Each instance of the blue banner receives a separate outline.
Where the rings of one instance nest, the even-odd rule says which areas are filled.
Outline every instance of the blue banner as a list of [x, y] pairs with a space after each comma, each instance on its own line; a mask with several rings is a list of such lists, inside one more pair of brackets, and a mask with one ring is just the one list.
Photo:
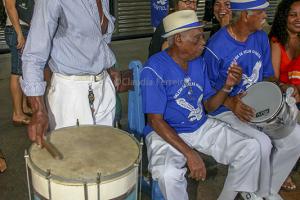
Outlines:
[[168, 14], [168, 9], [169, 5], [168, 0], [151, 0], [151, 23], [153, 27], [157, 27], [161, 22], [164, 17]]

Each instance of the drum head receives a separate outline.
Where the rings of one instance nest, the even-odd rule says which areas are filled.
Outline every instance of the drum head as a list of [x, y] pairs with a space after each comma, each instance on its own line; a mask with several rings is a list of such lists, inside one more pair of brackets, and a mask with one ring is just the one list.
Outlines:
[[138, 161], [140, 152], [139, 145], [133, 137], [129, 136], [126, 132], [107, 126], [82, 126], [78, 127], [69, 127], [60, 129], [53, 131], [48, 139], [57, 149], [63, 156], [63, 160], [56, 160], [44, 149], [40, 149], [37, 145], [33, 144], [30, 149], [29, 153], [32, 163], [41, 170], [46, 173], [49, 168], [53, 176], [61, 177], [67, 180], [81, 180], [85, 181], [90, 180], [96, 181], [97, 173], [101, 173], [101, 180], [109, 179], [117, 174], [120, 176], [124, 170], [132, 168], [134, 164]]
[[280, 110], [282, 106], [283, 97], [280, 89], [276, 84], [269, 82], [259, 82], [249, 87], [247, 91], [247, 95], [242, 98], [242, 101], [246, 104], [255, 109], [255, 117], [250, 121], [254, 123], [259, 123], [267, 121], [275, 116]]

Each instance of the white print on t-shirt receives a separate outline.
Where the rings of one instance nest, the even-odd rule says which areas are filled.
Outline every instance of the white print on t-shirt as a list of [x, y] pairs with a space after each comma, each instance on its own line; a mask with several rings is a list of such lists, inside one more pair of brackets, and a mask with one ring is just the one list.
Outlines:
[[203, 94], [201, 94], [198, 99], [197, 104], [198, 107], [196, 108], [185, 100], [184, 98], [180, 98], [176, 99], [176, 103], [181, 107], [186, 109], [190, 111], [190, 114], [188, 116], [189, 121], [192, 121], [190, 122], [197, 120], [199, 121], [202, 117], [202, 112], [203, 112], [201, 104], [202, 104]]
[[[239, 63], [238, 60], [243, 56], [247, 56], [247, 54], [254, 54], [258, 59], [258, 60], [252, 69], [252, 73], [249, 77], [245, 74], [242, 75], [243, 81], [242, 85], [245, 86], [246, 89], [250, 87], [252, 85], [258, 81], [259, 76], [259, 72], [262, 66], [261, 55], [260, 53], [255, 50], [247, 49], [240, 52], [234, 57], [232, 63], [230, 64]], [[242, 65], [241, 67], [243, 67]]]
[[245, 74], [242, 75], [243, 81], [243, 87], [244, 85], [246, 89], [250, 87], [252, 85], [258, 81], [259, 76], [259, 72], [262, 66], [262, 62], [261, 61], [257, 61], [254, 67], [253, 68], [251, 76], [249, 76], [249, 77]]

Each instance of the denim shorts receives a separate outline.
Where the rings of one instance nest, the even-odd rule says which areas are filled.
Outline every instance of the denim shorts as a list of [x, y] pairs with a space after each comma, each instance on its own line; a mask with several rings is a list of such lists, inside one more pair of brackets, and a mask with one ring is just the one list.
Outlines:
[[[7, 45], [8, 45], [11, 52], [11, 74], [18, 75], [22, 76], [22, 69], [21, 54], [21, 50], [20, 50], [16, 48], [17, 44], [17, 35], [13, 27], [14, 26], [6, 26], [5, 29], [5, 38]], [[21, 27], [24, 37], [27, 38], [29, 27], [24, 25], [21, 25]]]

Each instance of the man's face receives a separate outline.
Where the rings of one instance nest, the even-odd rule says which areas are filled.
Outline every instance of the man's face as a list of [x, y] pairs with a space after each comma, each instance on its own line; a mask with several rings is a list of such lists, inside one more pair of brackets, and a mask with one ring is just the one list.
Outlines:
[[196, 10], [197, 8], [197, 0], [179, 0], [178, 3], [178, 8], [179, 12], [181, 10]]
[[201, 55], [205, 44], [203, 28], [196, 28], [187, 31], [181, 34], [181, 38], [182, 42], [181, 51], [186, 55], [188, 60], [191, 60]]
[[300, 3], [299, 1], [294, 3], [291, 6], [291, 8], [288, 14], [287, 23], [287, 28], [289, 32], [294, 33], [300, 33]]
[[226, 15], [230, 15], [231, 12], [230, 7], [230, 0], [216, 0], [214, 4], [213, 10], [214, 14], [218, 21]]
[[266, 11], [263, 9], [261, 10], [256, 10], [248, 11], [248, 14], [247, 14], [249, 29], [252, 31], [262, 30], [262, 29], [267, 17]]

